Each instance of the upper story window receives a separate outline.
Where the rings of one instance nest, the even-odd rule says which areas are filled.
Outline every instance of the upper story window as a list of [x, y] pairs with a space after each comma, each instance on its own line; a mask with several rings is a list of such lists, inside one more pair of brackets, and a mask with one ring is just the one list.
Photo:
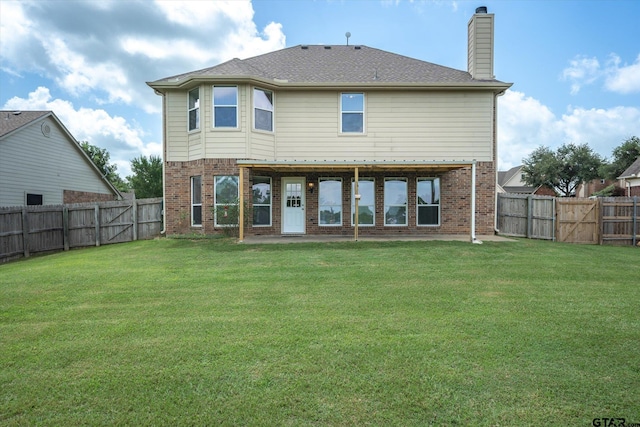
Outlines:
[[238, 128], [238, 90], [237, 86], [213, 86], [213, 126], [216, 128]]
[[357, 133], [361, 134], [364, 133], [364, 93], [341, 93], [341, 133]]
[[188, 92], [188, 131], [196, 130], [200, 128], [200, 99], [199, 88], [196, 88]]
[[273, 131], [273, 114], [274, 110], [273, 97], [273, 92], [256, 88], [254, 88], [254, 128], [258, 130]]

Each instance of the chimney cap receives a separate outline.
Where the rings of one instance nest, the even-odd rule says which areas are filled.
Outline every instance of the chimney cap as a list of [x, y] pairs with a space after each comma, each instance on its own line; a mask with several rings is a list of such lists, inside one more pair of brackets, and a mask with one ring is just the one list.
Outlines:
[[487, 7], [485, 6], [481, 6], [476, 8], [475, 13], [480, 14], [486, 14], [487, 12]]

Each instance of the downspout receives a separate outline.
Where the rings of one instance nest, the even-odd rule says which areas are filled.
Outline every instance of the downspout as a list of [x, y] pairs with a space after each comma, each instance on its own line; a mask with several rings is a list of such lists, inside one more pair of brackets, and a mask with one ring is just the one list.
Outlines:
[[476, 216], [476, 163], [475, 159], [472, 163], [472, 176], [471, 185], [472, 189], [471, 198], [471, 242], [477, 244], [482, 244], [482, 241], [477, 239], [476, 234], [476, 222], [475, 218]]
[[160, 232], [161, 235], [166, 235], [166, 180], [165, 176], [166, 152], [166, 98], [164, 93], [160, 92], [156, 89], [154, 89], [155, 94], [162, 97], [162, 128], [163, 148], [162, 171], [163, 188], [162, 207], [162, 229]]

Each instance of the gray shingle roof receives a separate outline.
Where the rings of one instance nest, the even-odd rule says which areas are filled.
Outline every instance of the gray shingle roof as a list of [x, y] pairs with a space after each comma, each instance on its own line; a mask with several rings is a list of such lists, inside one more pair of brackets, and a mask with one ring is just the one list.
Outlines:
[[[311, 84], [379, 83], [384, 84], [468, 84], [482, 81], [474, 80], [468, 72], [442, 66], [366, 46], [324, 45], [300, 45], [241, 60], [236, 59], [208, 68], [162, 79], [148, 83], [152, 87], [174, 82], [177, 86], [181, 82], [193, 79], [211, 79], [229, 77], [262, 78], [284, 83]], [[501, 83], [496, 80], [483, 81]]]
[[4, 110], [0, 110], [0, 137], [10, 133], [30, 123], [51, 113], [50, 111], [24, 111]]
[[625, 179], [626, 178], [631, 178], [640, 177], [640, 157], [638, 157], [621, 175], [619, 178]]

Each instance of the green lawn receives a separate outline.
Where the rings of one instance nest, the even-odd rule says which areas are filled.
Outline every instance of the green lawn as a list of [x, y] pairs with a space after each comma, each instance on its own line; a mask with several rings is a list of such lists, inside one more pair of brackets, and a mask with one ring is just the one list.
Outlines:
[[268, 245], [239, 245], [223, 239], [199, 240], [162, 239], [71, 251], [0, 265], [0, 425], [218, 425], [239, 426], [272, 425], [418, 426], [431, 425], [490, 426], [592, 425], [594, 417], [625, 417], [627, 424], [640, 421], [640, 250], [630, 247], [583, 246], [526, 240], [478, 245], [460, 242], [357, 242]]

